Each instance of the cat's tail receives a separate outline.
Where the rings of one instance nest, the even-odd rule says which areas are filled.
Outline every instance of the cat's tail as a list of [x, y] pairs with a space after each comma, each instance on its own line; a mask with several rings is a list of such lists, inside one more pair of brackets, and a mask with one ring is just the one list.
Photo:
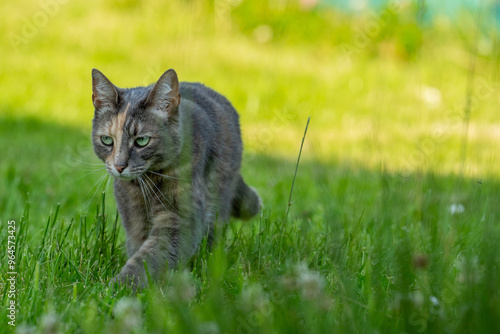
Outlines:
[[255, 189], [247, 185], [244, 181], [241, 175], [238, 176], [237, 185], [235, 191], [234, 197], [232, 201], [232, 205], [231, 216], [242, 219], [248, 219], [254, 216], [259, 212], [262, 205], [262, 202]]

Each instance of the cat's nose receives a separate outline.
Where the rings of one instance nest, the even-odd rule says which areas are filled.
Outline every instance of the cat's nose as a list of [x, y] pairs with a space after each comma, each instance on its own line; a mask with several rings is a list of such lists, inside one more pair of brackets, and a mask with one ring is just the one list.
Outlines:
[[114, 166], [119, 173], [121, 174], [123, 171], [128, 165], [120, 165], [114, 164]]

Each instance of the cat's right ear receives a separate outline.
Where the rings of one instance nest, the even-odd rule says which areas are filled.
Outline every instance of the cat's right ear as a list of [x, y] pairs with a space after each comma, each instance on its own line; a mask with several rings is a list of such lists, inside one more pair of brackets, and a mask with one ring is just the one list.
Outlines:
[[113, 108], [117, 105], [118, 99], [118, 95], [117, 91], [115, 87], [108, 78], [97, 69], [92, 69], [92, 87], [93, 91], [92, 98], [94, 106], [96, 110], [102, 109], [106, 107]]
[[154, 86], [148, 97], [146, 101], [146, 105], [161, 111], [165, 111], [169, 116], [173, 116], [180, 102], [179, 84], [178, 78], [176, 73], [173, 69], [169, 69], [161, 76]]

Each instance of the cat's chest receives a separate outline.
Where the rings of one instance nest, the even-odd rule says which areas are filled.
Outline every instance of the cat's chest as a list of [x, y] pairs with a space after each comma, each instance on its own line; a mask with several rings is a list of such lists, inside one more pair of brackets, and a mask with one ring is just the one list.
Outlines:
[[116, 179], [114, 181], [114, 189], [116, 200], [120, 203], [132, 205], [137, 204], [141, 201], [137, 201], [142, 198], [142, 188], [139, 182], [135, 181], [136, 180], [130, 181], [124, 181]]
[[150, 220], [157, 214], [162, 211], [176, 211], [176, 205], [175, 186], [169, 182], [164, 182], [155, 178], [150, 177], [148, 178], [143, 178], [131, 181], [127, 181], [115, 180], [115, 196], [119, 207], [122, 207], [122, 211], [133, 213], [141, 212]]

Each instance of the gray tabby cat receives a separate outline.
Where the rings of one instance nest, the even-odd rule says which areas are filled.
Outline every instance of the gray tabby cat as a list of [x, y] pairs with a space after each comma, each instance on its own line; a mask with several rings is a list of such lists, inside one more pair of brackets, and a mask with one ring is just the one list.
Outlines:
[[208, 235], [209, 243], [213, 238], [215, 222], [226, 222], [230, 216], [247, 219], [257, 214], [261, 204], [260, 199], [254, 189], [246, 185], [240, 173], [242, 153], [242, 143], [237, 112], [225, 97], [199, 83], [179, 83], [176, 72], [171, 69], [165, 72], [153, 86], [125, 89], [116, 87], [99, 71], [94, 69], [92, 73], [94, 114], [92, 138], [95, 153], [105, 164], [107, 172], [113, 176], [115, 197], [126, 235], [126, 242], [129, 260], [113, 281], [141, 288], [147, 284], [144, 260], [153, 279], [159, 279], [167, 267], [172, 268], [180, 261], [188, 261], [195, 253], [203, 237]]

